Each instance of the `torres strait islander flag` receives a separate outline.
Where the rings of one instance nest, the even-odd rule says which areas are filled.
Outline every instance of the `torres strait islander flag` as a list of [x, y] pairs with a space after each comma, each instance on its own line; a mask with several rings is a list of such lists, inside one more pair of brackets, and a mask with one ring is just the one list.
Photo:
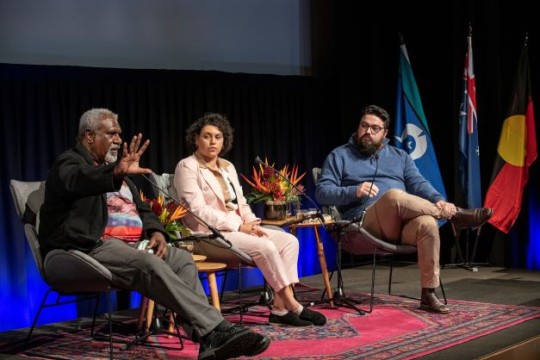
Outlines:
[[[393, 144], [397, 147], [406, 151], [414, 161], [420, 172], [442, 196], [446, 198], [446, 194], [435, 153], [419, 92], [409, 59], [406, 47], [401, 39], [398, 75], [396, 101], [396, 107]], [[439, 222], [442, 225], [444, 221]]]
[[504, 121], [498, 145], [497, 152], [491, 183], [486, 195], [484, 207], [493, 208], [493, 216], [488, 220], [492, 225], [504, 233], [508, 233], [516, 220], [521, 209], [523, 193], [524, 188], [528, 180], [528, 170], [537, 157], [537, 145], [533, 103], [531, 92], [530, 71], [528, 59], [527, 40], [523, 47], [519, 61], [512, 99], [511, 100], [508, 114]]

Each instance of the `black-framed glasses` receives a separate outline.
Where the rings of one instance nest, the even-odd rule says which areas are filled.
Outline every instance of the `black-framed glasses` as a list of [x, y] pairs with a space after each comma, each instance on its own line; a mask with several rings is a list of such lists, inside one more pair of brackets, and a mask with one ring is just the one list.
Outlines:
[[366, 131], [369, 129], [371, 129], [371, 133], [373, 134], [377, 134], [378, 133], [385, 128], [377, 125], [370, 125], [364, 122], [363, 122], [359, 124], [359, 126], [362, 130]]

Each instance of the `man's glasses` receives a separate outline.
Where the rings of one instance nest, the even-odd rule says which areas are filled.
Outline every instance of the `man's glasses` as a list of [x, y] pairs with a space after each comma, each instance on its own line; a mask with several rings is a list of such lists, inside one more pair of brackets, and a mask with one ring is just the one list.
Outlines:
[[363, 122], [359, 124], [359, 126], [362, 130], [366, 131], [369, 129], [371, 129], [371, 133], [373, 134], [377, 134], [378, 133], [385, 128], [377, 125], [370, 125], [366, 123]]

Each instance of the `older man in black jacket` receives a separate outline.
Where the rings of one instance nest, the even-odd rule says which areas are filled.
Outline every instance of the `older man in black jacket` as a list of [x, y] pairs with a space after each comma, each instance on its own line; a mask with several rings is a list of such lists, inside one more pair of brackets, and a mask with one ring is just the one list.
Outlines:
[[[44, 253], [56, 248], [81, 250], [87, 253], [110, 270], [113, 276], [113, 285], [118, 288], [135, 290], [176, 312], [182, 319], [182, 323], [193, 340], [200, 342], [199, 359], [222, 359], [260, 354], [269, 346], [270, 341], [267, 337], [231, 324], [224, 320], [220, 312], [209, 304], [199, 279], [198, 272], [191, 255], [187, 252], [167, 245], [167, 235], [159, 219], [139, 197], [136, 187], [126, 176], [151, 173], [150, 169], [139, 167], [139, 159], [149, 145], [149, 139], [143, 143], [141, 134], [135, 135], [129, 144], [122, 143], [121, 130], [117, 115], [106, 109], [91, 109], [82, 115], [79, 125], [78, 141], [75, 146], [58, 157], [50, 170], [46, 185], [45, 201], [40, 211], [39, 239]], [[153, 252], [137, 250], [136, 245], [140, 239], [149, 239], [148, 248]]]

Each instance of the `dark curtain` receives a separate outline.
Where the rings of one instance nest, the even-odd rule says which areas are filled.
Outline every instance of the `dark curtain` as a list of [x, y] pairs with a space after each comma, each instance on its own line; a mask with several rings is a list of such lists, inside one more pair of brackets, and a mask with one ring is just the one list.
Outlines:
[[[282, 76], [195, 71], [141, 70], [0, 64], [0, 159], [2, 166], [0, 173], [0, 313], [8, 318], [0, 322], [0, 330], [29, 326], [44, 289], [26, 244], [20, 222], [17, 218], [9, 191], [9, 179], [43, 180], [55, 156], [74, 144], [80, 114], [91, 107], [106, 107], [118, 113], [125, 140], [138, 131], [153, 141], [142, 162], [156, 172], [173, 172], [178, 160], [188, 155], [184, 145], [184, 131], [192, 121], [206, 112], [221, 112], [228, 116], [235, 130], [235, 143], [227, 158], [234, 162], [241, 173], [249, 173], [255, 157], [267, 158], [278, 167], [293, 163], [308, 174], [303, 182], [313, 198], [312, 166], [320, 166], [330, 150], [344, 143], [356, 126], [361, 107], [370, 103], [382, 105], [393, 115], [397, 74], [398, 31], [404, 36], [426, 114], [448, 196], [459, 204], [460, 192], [457, 177], [457, 129], [467, 25], [472, 24], [477, 88], [482, 184], [484, 195], [489, 183], [498, 140], [510, 98], [520, 50], [528, 31], [534, 99], [538, 106], [540, 85], [538, 28], [529, 5], [521, 1], [447, 1], [438, 4], [439, 11], [420, 5], [379, 2], [352, 6], [349, 2], [311, 1], [313, 67], [311, 76]], [[530, 245], [534, 238], [538, 244], [539, 182], [538, 160], [532, 167], [521, 214], [511, 233], [506, 236], [487, 226], [482, 231], [477, 261], [490, 261], [499, 266], [540, 268], [531, 258], [538, 257], [539, 245]], [[443, 226], [442, 261], [452, 261], [453, 239], [449, 226]], [[43, 322], [60, 320], [45, 314]], [[313, 207], [305, 198], [303, 207]], [[64, 318], [77, 316], [67, 313]]]
[[[311, 168], [322, 163], [331, 143], [321, 146], [325, 138], [337, 132], [336, 128], [322, 125], [331, 117], [333, 108], [329, 82], [315, 78], [233, 74], [214, 72], [104, 69], [69, 67], [14, 65], [2, 64], [0, 68], [1, 74], [0, 101], [2, 128], [1, 134], [3, 171], [1, 177], [2, 220], [0, 249], [2, 285], [2, 307], [15, 303], [30, 311], [23, 317], [18, 316], [14, 327], [29, 325], [29, 314], [34, 314], [44, 288], [26, 246], [21, 224], [15, 215], [13, 202], [9, 193], [9, 179], [16, 179], [28, 181], [45, 179], [50, 165], [58, 154], [74, 144], [80, 115], [91, 107], [107, 107], [118, 113], [125, 141], [137, 131], [151, 139], [151, 144], [143, 159], [143, 164], [158, 173], [173, 172], [177, 162], [188, 154], [184, 145], [185, 129], [192, 121], [206, 112], [219, 112], [227, 115], [235, 129], [235, 140], [233, 148], [227, 158], [234, 162], [241, 173], [249, 174], [256, 156], [267, 158], [278, 167], [295, 163], [308, 174], [302, 183], [312, 191]], [[145, 192], [152, 187], [138, 180]]]

